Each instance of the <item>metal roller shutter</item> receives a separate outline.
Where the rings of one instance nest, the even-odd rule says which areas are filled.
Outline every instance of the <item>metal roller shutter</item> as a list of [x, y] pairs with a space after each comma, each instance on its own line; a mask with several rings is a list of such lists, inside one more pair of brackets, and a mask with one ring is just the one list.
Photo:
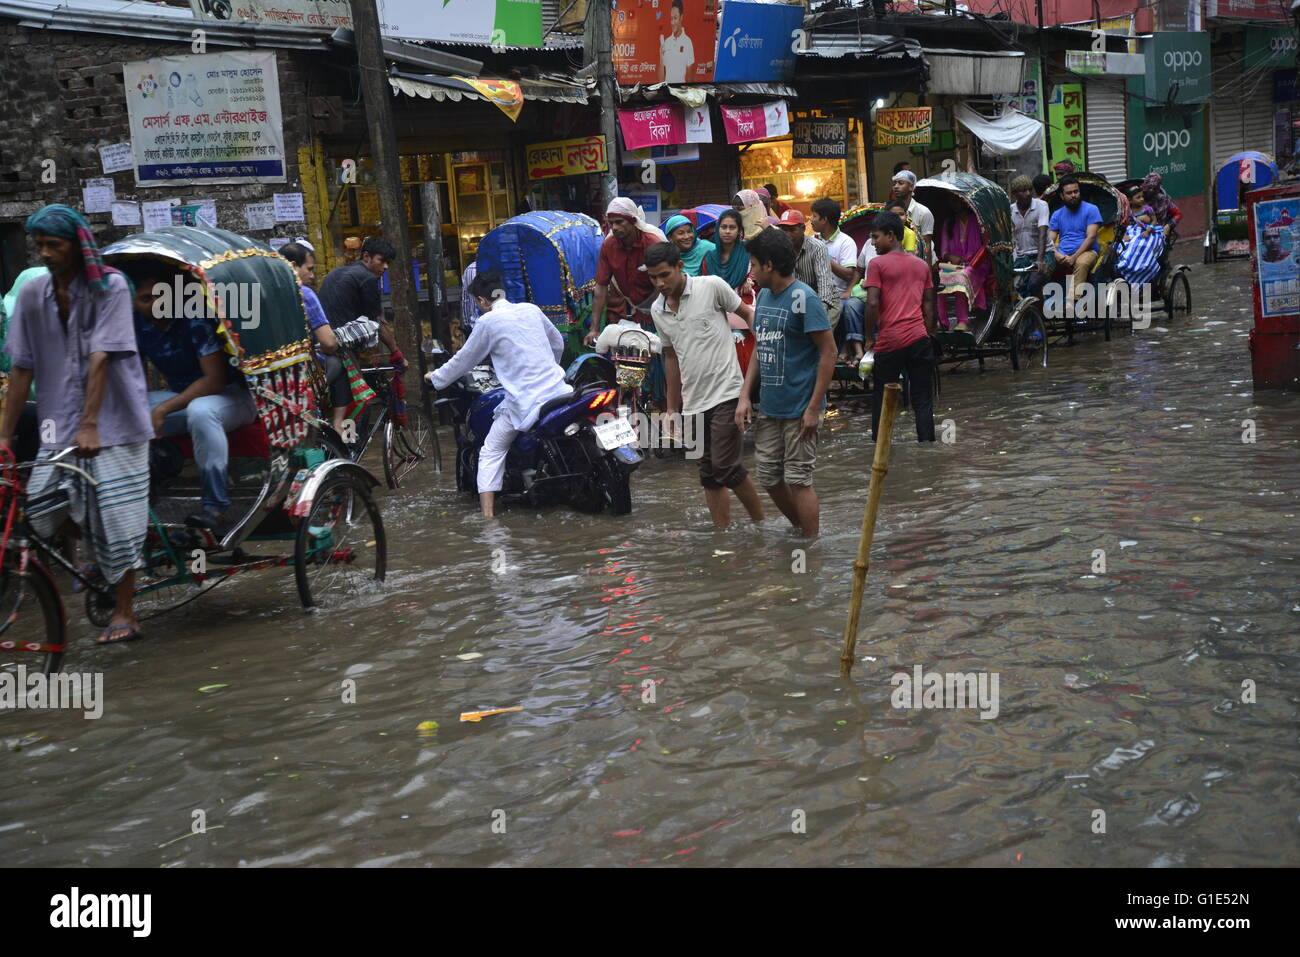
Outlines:
[[1242, 72], [1241, 65], [1243, 53], [1239, 47], [1215, 55], [1212, 62], [1214, 84], [1211, 105], [1211, 169], [1215, 169], [1231, 155], [1248, 150], [1273, 151], [1272, 69], [1259, 69]]
[[1112, 182], [1119, 182], [1127, 178], [1126, 124], [1126, 97], [1123, 81], [1113, 80], [1089, 79], [1084, 87], [1087, 163], [1089, 170], [1102, 174]]

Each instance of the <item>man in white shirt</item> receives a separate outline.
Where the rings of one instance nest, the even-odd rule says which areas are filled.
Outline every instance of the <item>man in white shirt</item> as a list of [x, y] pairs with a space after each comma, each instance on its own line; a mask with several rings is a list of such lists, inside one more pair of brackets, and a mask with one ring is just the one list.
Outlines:
[[700, 479], [715, 528], [724, 529], [730, 524], [730, 501], [728, 490], [734, 492], [754, 521], [762, 521], [764, 512], [758, 492], [742, 463], [743, 435], [734, 418], [744, 381], [726, 313], [733, 313], [752, 326], [753, 308], [743, 303], [734, 289], [721, 276], [687, 276], [676, 244], [664, 242], [653, 246], [646, 253], [644, 265], [659, 294], [651, 307], [652, 317], [662, 340], [667, 389], [667, 412], [697, 417], [703, 426], [694, 433], [703, 437], [703, 456], [699, 459]]
[[449, 362], [426, 376], [436, 389], [443, 389], [489, 358], [495, 373], [508, 395], [496, 410], [494, 422], [479, 452], [477, 482], [483, 516], [494, 517], [495, 494], [502, 488], [507, 453], [517, 435], [534, 425], [541, 407], [552, 399], [571, 394], [572, 389], [564, 380], [564, 369], [558, 364], [564, 352], [564, 340], [554, 325], [534, 304], [507, 302], [500, 273], [484, 272], [475, 277], [470, 290], [482, 314], [464, 345]]
[[1050, 211], [1046, 201], [1033, 197], [1033, 180], [1021, 174], [1010, 182], [1010, 192], [1012, 197], [1011, 212], [1014, 240], [1014, 269], [1020, 270], [1032, 267], [1032, 271], [1022, 274], [1020, 281], [1022, 295], [1040, 296], [1042, 288], [1055, 269], [1055, 258], [1048, 239]]
[[855, 268], [858, 257], [856, 242], [838, 229], [841, 212], [840, 206], [834, 199], [822, 198], [812, 202], [810, 223], [817, 236], [825, 243], [842, 317], [844, 318], [845, 344], [853, 349], [856, 358], [861, 358], [863, 335], [861, 325], [862, 303], [849, 295], [856, 276]]
[[913, 192], [917, 179], [915, 174], [909, 170], [901, 170], [892, 178], [892, 193], [895, 198], [907, 204], [907, 214], [927, 248], [929, 261], [934, 263], [934, 217], [931, 210], [913, 198]]
[[676, 84], [686, 82], [687, 73], [694, 62], [693, 43], [682, 27], [682, 22], [684, 15], [683, 0], [672, 0], [670, 11], [670, 33], [661, 39], [661, 60], [658, 81]]

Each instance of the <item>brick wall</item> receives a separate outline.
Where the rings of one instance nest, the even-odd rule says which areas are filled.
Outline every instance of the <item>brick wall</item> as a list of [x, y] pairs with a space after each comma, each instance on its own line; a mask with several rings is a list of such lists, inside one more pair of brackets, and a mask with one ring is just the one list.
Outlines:
[[[35, 260], [15, 235], [15, 226], [45, 203], [60, 202], [82, 210], [82, 187], [87, 179], [104, 177], [98, 147], [129, 141], [129, 129], [122, 66], [124, 62], [193, 52], [188, 43], [149, 40], [64, 31], [24, 29], [12, 21], [0, 20], [0, 163], [0, 235], [4, 235], [0, 282], [6, 290], [15, 273]], [[285, 145], [286, 183], [136, 187], [133, 170], [106, 175], [115, 181], [117, 199], [141, 201], [215, 199], [219, 227], [245, 232], [244, 204], [269, 201], [273, 192], [299, 192], [298, 149], [309, 142], [307, 81], [301, 52], [278, 50], [277, 57]], [[109, 213], [88, 216], [102, 245], [137, 231], [141, 227], [113, 227]], [[305, 224], [278, 224], [275, 231], [255, 234], [259, 239], [306, 234]], [[42, 183], [42, 163], [46, 158], [54, 161], [55, 182]], [[224, 48], [208, 47], [210, 54]]]

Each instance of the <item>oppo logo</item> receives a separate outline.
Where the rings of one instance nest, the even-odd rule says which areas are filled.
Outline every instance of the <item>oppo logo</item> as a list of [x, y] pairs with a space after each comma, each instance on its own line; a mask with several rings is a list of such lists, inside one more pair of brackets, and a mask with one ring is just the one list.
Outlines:
[[1175, 149], [1184, 148], [1190, 145], [1190, 131], [1186, 130], [1179, 131], [1156, 131], [1144, 133], [1142, 142], [1144, 150], [1156, 158], [1165, 153], [1172, 153]]
[[1290, 36], [1278, 36], [1270, 39], [1269, 45], [1271, 53], [1294, 53], [1297, 49], [1297, 38]]
[[1196, 51], [1167, 51], [1164, 55], [1163, 61], [1165, 66], [1177, 70], [1200, 66], [1203, 61], [1202, 53], [1197, 49]]

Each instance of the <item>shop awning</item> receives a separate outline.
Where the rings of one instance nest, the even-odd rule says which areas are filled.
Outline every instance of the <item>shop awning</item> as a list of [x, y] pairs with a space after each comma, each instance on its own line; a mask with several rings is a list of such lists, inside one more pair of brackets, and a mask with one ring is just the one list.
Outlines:
[[837, 33], [814, 31], [809, 39], [808, 48], [798, 51], [801, 57], [895, 59], [923, 59], [921, 43], [915, 39], [875, 34]]
[[996, 118], [985, 118], [963, 102], [955, 106], [954, 115], [956, 119], [982, 141], [988, 150], [997, 155], [1009, 155], [1041, 148], [1042, 144], [1043, 126], [1041, 122], [1015, 110], [1009, 110]]
[[[401, 74], [389, 76], [390, 84], [396, 93], [440, 101], [480, 100], [485, 98], [465, 81], [450, 77], [423, 76], [418, 78]], [[554, 80], [517, 80], [525, 100], [584, 104], [588, 101], [586, 87]]]
[[621, 102], [644, 101], [649, 102], [666, 101], [673, 97], [686, 106], [699, 107], [708, 99], [723, 103], [739, 96], [768, 97], [793, 97], [797, 95], [793, 88], [783, 83], [751, 82], [731, 82], [712, 84], [671, 85], [664, 83], [618, 87]]

